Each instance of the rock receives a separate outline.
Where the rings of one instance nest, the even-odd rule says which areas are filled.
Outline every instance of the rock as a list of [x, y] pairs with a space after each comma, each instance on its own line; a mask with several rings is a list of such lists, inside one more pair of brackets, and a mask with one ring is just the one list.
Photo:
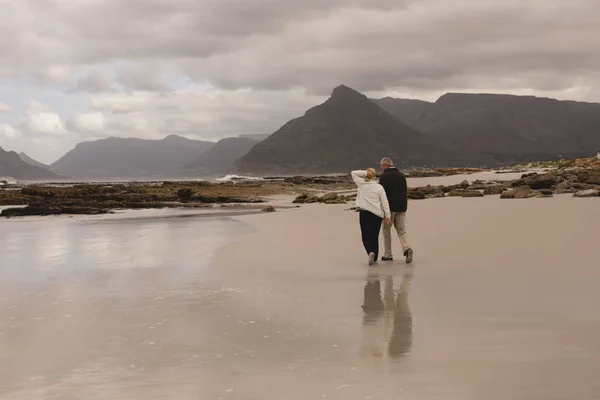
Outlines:
[[339, 197], [340, 196], [336, 193], [332, 192], [333, 193], [328, 193], [324, 195], [319, 198], [319, 202], [325, 203], [329, 201], [334, 201], [338, 199]]
[[435, 198], [444, 198], [445, 196], [445, 194], [442, 190], [441, 192], [437, 192], [426, 196], [426, 198], [430, 199]]
[[345, 199], [340, 197], [340, 198], [328, 200], [323, 203], [325, 204], [345, 204], [347, 203]]
[[459, 188], [462, 189], [467, 189], [470, 185], [468, 181], [466, 180], [465, 180], [459, 184]]
[[459, 186], [461, 185], [450, 185], [448, 186], [442, 186], [442, 190], [444, 193], [448, 193], [454, 190], [459, 189]]
[[345, 196], [345, 197], [347, 201], [352, 201], [356, 200], [357, 196], [357, 194], [352, 194]]
[[316, 196], [308, 194], [302, 194], [298, 196], [297, 196], [295, 200], [292, 202], [297, 204], [300, 203], [305, 204], [314, 203], [318, 202], [318, 198]]
[[566, 181], [562, 181], [564, 182], [558, 183], [555, 187], [555, 192], [558, 194], [571, 193], [575, 193], [579, 190], [572, 186], [572, 183]]
[[426, 185], [428, 186], [416, 188], [415, 190], [416, 190], [423, 193], [427, 196], [431, 196], [435, 195], [439, 193], [443, 193], [443, 186], [436, 186]]
[[49, 205], [31, 205], [23, 208], [10, 208], [3, 210], [0, 216], [9, 218], [11, 217], [34, 216], [64, 215], [66, 214], [77, 215], [82, 214], [89, 215], [106, 214], [110, 212], [110, 210], [106, 208], [101, 208], [81, 206], [58, 206], [60, 207]]
[[506, 189], [507, 188], [503, 185], [492, 185], [484, 188], [483, 194], [486, 195], [498, 195], [503, 193]]
[[523, 175], [522, 179], [517, 180], [512, 183], [512, 187], [516, 187], [529, 186], [532, 190], [547, 189], [551, 189], [557, 182], [557, 176], [551, 173], [541, 174], [542, 175], [535, 173]]
[[194, 195], [194, 191], [192, 189], [186, 188], [181, 188], [183, 189], [179, 189], [177, 193], [178, 197], [183, 198], [189, 198], [193, 196]]
[[590, 189], [588, 190], [580, 191], [575, 193], [572, 197], [583, 198], [596, 197], [600, 197], [600, 190], [594, 189]]
[[479, 191], [473, 190], [455, 189], [448, 194], [449, 197], [464, 197], [468, 198], [473, 197], [483, 197], [484, 195], [483, 193]]
[[272, 206], [268, 206], [264, 208], [260, 211], [262, 212], [269, 213], [275, 212], [277, 210]]
[[520, 187], [514, 188], [505, 192], [501, 194], [501, 199], [522, 199], [536, 197], [542, 195], [541, 192], [532, 189], [528, 186], [522, 186]]
[[540, 189], [539, 192], [546, 197], [550, 197], [554, 195], [553, 194], [552, 190], [548, 189]]
[[594, 170], [582, 172], [577, 175], [577, 181], [584, 184], [589, 184], [600, 185], [600, 169], [596, 170]]
[[298, 185], [304, 185], [325, 184], [323, 185], [332, 184], [348, 183], [352, 182], [350, 175], [339, 175], [337, 176], [298, 176], [285, 178], [284, 182], [293, 184]]
[[415, 200], [421, 200], [426, 198], [425, 194], [422, 192], [415, 190], [409, 190], [407, 194], [408, 199]]

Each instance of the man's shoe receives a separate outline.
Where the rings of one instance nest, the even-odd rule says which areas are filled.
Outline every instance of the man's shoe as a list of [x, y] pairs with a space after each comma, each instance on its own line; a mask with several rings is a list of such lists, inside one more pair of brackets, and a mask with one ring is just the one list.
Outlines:
[[383, 261], [393, 261], [393, 256], [385, 257], [385, 256], [380, 259]]
[[406, 263], [409, 264], [413, 261], [413, 251], [412, 249], [408, 249], [404, 254], [406, 258]]
[[370, 254], [369, 252], [369, 261], [368, 265], [371, 266], [375, 264], [375, 253], [371, 252]]

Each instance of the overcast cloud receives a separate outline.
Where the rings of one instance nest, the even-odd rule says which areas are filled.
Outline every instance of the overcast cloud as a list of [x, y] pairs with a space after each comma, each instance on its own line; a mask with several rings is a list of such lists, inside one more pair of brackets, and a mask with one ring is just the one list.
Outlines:
[[301, 115], [307, 108], [324, 100], [335, 86], [343, 83], [374, 96], [412, 97], [433, 100], [447, 91], [465, 91], [515, 93], [600, 102], [600, 29], [596, 20], [600, 12], [599, 0], [392, 0], [77, 0], [0, 0], [0, 143], [6, 149], [23, 150], [42, 161], [52, 162], [79, 141], [96, 139], [111, 135], [157, 138], [173, 133], [210, 140], [241, 134], [273, 132], [288, 119]]

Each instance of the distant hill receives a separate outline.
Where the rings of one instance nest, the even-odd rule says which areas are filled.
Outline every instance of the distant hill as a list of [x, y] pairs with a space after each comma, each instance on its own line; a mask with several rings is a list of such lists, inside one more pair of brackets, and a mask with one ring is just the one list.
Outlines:
[[19, 154], [13, 151], [8, 152], [0, 148], [0, 177], [8, 177], [20, 180], [50, 180], [60, 178], [57, 174], [44, 168], [39, 167], [23, 161]]
[[113, 137], [95, 141], [79, 143], [76, 147], [52, 165], [54, 169], [65, 175], [80, 179], [121, 179], [160, 178], [176, 176], [180, 173], [181, 168], [189, 164], [196, 159], [199, 155], [212, 147], [215, 143], [188, 139], [174, 134], [161, 140], [153, 140], [130, 138], [121, 138]]
[[261, 141], [267, 138], [272, 134], [268, 133], [265, 133], [267, 134], [241, 134], [237, 136], [240, 138], [247, 138], [252, 139], [257, 141]]
[[197, 174], [205, 176], [210, 175], [224, 174], [233, 172], [234, 168], [234, 162], [248, 152], [254, 146], [260, 142], [254, 139], [239, 136], [241, 137], [223, 139], [218, 142], [212, 147], [200, 155], [191, 163], [186, 167], [194, 170]]
[[491, 155], [496, 161], [510, 162], [568, 157], [591, 156], [600, 148], [600, 104], [558, 100], [531, 96], [521, 96], [490, 94], [468, 94], [450, 93], [441, 97], [434, 103], [415, 100], [386, 98], [373, 101], [398, 118], [423, 132], [442, 145], [452, 149], [474, 153]]
[[390, 156], [402, 167], [438, 166], [467, 164], [468, 160], [451, 151], [444, 149], [414, 128], [396, 118], [362, 94], [344, 85], [334, 89], [330, 98], [324, 103], [308, 110], [305, 115], [290, 121], [266, 139], [255, 146], [236, 162], [236, 168], [239, 173], [264, 174], [289, 174], [346, 172], [355, 168], [376, 167], [383, 156]]
[[36, 160], [32, 158], [25, 153], [20, 151], [19, 155], [21, 159], [22, 160], [27, 163], [34, 166], [56, 173], [57, 172], [53, 170], [51, 166], [47, 165]]

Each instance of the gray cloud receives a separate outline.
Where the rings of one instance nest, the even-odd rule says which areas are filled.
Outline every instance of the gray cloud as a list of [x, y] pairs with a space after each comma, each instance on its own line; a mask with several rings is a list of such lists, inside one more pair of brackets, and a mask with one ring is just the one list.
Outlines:
[[124, 69], [119, 75], [116, 81], [127, 90], [133, 90], [157, 92], [167, 91], [169, 88], [165, 77], [158, 66], [154, 65], [144, 64]]
[[[600, 6], [597, 0], [575, 0], [568, 3], [539, 0], [524, 2], [485, 0], [462, 0], [449, 3], [445, 0], [397, 1], [341, 0], [247, 0], [176, 0], [168, 2], [161, 0], [105, 0], [59, 3], [35, 0], [10, 3], [0, 19], [7, 33], [17, 31], [17, 40], [3, 41], [0, 47], [14, 69], [102, 63], [118, 60], [157, 60], [180, 69], [195, 79], [224, 89], [251, 88], [270, 90], [286, 90], [293, 87], [302, 87], [323, 95], [338, 83], [344, 82], [365, 91], [392, 88], [430, 89], [491, 86], [510, 77], [514, 88], [560, 89], [571, 86], [575, 78], [594, 82], [600, 62], [600, 30], [596, 21]], [[163, 90], [167, 87], [152, 77], [138, 73], [120, 78], [126, 87]], [[39, 19], [26, 17], [34, 10]], [[545, 75], [545, 79], [534, 79], [537, 74]]]
[[78, 81], [76, 85], [73, 89], [73, 91], [80, 91], [94, 93], [99, 93], [113, 90], [113, 87], [111, 79], [106, 73], [102, 71], [95, 70], [90, 72], [83, 78]]
[[[34, 78], [35, 85], [61, 85], [89, 95], [89, 110], [78, 109], [71, 115], [60, 115], [67, 129], [76, 131], [82, 138], [112, 135], [154, 137], [175, 133], [212, 139], [243, 133], [272, 132], [287, 120], [302, 114], [305, 109], [321, 101], [341, 82], [372, 95], [420, 97], [431, 100], [446, 91], [482, 91], [536, 94], [600, 102], [600, 28], [596, 20], [600, 12], [600, 0], [553, 1], [549, 0], [509, 1], [487, 0], [223, 0], [82, 0], [74, 2], [22, 0], [5, 2], [0, 22], [0, 86], [11, 85], [13, 78]], [[69, 94], [67, 89], [52, 98], [56, 101]], [[53, 108], [59, 113], [71, 108], [64, 106]]]

